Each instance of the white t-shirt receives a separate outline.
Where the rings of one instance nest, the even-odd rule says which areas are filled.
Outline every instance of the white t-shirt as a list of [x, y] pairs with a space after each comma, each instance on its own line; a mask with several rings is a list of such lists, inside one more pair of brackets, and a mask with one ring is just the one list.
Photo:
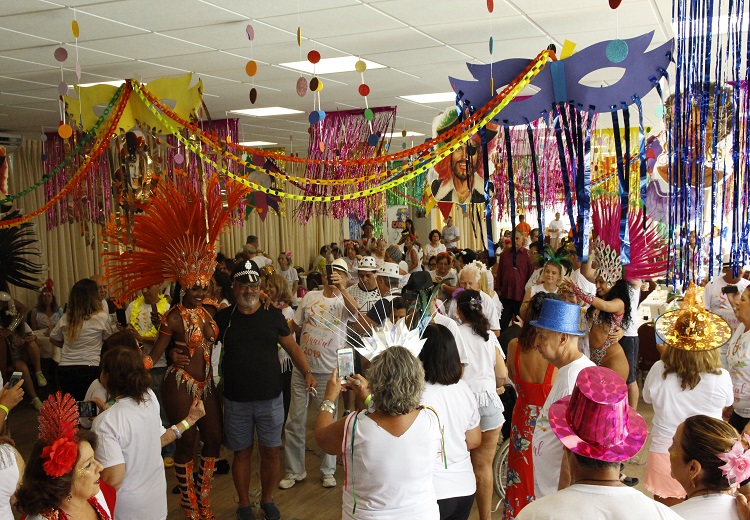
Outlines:
[[533, 272], [526, 284], [525, 287], [526, 290], [536, 285], [539, 280], [539, 278], [543, 269], [544, 268], [536, 268]]
[[106, 312], [100, 311], [83, 322], [78, 335], [74, 342], [70, 343], [66, 337], [68, 327], [67, 313], [60, 319], [51, 333], [50, 338], [64, 343], [62, 350], [61, 360], [58, 366], [73, 366], [77, 365], [96, 366], [100, 365], [100, 355], [103, 342], [113, 333], [112, 327], [109, 316]]
[[468, 365], [469, 361], [467, 354], [467, 346], [462, 335], [459, 330], [457, 322], [446, 316], [437, 312], [432, 317], [432, 322], [445, 326], [449, 330], [454, 337], [461, 362]]
[[[498, 307], [491, 297], [483, 291], [479, 291], [482, 302], [482, 311], [486, 318], [488, 319], [491, 331], [500, 330], [500, 314], [498, 311]], [[447, 315], [453, 319], [458, 320], [456, 300], [451, 299], [448, 304]], [[500, 304], [500, 310], [503, 308]]]
[[[354, 446], [352, 450], [351, 440], [353, 417], [348, 420], [342, 448], [349, 469], [349, 479], [343, 493], [342, 520], [374, 520], [404, 518], [412, 520], [438, 520], [439, 513], [433, 480], [433, 468], [441, 453], [441, 433], [437, 416], [431, 410], [422, 410], [407, 431], [399, 437], [395, 437], [379, 426], [363, 412], [359, 413], [354, 436]], [[356, 516], [352, 513], [354, 505], [354, 493], [356, 493]]]
[[446, 245], [441, 243], [436, 247], [432, 246], [430, 242], [428, 244], [424, 246], [425, 254], [428, 260], [432, 257], [442, 252], [446, 251]]
[[115, 520], [166, 520], [167, 513], [166, 479], [161, 454], [160, 436], [165, 432], [161, 422], [158, 403], [155, 394], [149, 388], [145, 396], [145, 401], [139, 404], [130, 398], [119, 399], [113, 406], [103, 412], [94, 420], [93, 431], [98, 435], [98, 445], [96, 451], [96, 458], [105, 468], [125, 463], [126, 474], [117, 493]]
[[617, 487], [577, 484], [539, 499], [524, 507], [516, 518], [518, 520], [557, 520], [562, 518], [570, 520], [682, 520], [682, 518], [666, 506], [655, 501], [638, 490], [624, 486]]
[[692, 498], [671, 507], [672, 511], [676, 512], [679, 516], [685, 520], [705, 520], [709, 519], [734, 520], [739, 520], [739, 516], [737, 510], [737, 502], [735, 497], [727, 494], [717, 493], [715, 494], [703, 495]]
[[533, 435], [532, 446], [535, 486], [535, 495], [538, 499], [555, 492], [558, 488], [563, 452], [563, 446], [551, 428], [549, 422], [548, 415], [551, 405], [560, 399], [571, 394], [580, 371], [589, 366], [594, 366], [594, 362], [582, 355], [578, 359], [565, 366], [558, 369], [557, 377], [537, 419]]
[[562, 231], [566, 228], [562, 220], [555, 219], [550, 222], [547, 228], [548, 235], [552, 238], [558, 238], [562, 235]]
[[702, 414], [721, 420], [723, 408], [732, 404], [734, 400], [732, 382], [728, 372], [722, 368], [720, 374], [702, 373], [700, 383], [693, 389], [682, 390], [679, 377], [673, 372], [664, 377], [665, 365], [661, 360], [655, 363], [650, 370], [644, 383], [642, 396], [645, 402], [653, 405], [654, 413], [651, 433], [652, 437], [650, 451], [658, 453], [667, 453], [677, 428], [688, 417]]
[[[588, 280], [581, 272], [580, 269], [576, 269], [571, 273], [570, 277], [573, 281], [583, 292], [591, 295], [596, 294], [596, 285]], [[584, 306], [588, 308], [588, 305]]]
[[459, 230], [457, 226], [453, 225], [454, 226], [444, 226], [441, 233], [443, 243], [448, 244], [450, 248], [457, 247], [457, 242], [448, 242], [454, 239], [460, 237]]
[[445, 453], [447, 460], [447, 470], [441, 458], [435, 461], [433, 479], [437, 500], [472, 495], [476, 490], [476, 483], [469, 451], [466, 444], [466, 432], [479, 425], [480, 417], [474, 394], [464, 381], [460, 380], [456, 384], [444, 385], [426, 383], [421, 403], [436, 410], [444, 431]]
[[[725, 319], [734, 332], [740, 322], [736, 317], [727, 297], [721, 290], [728, 285], [724, 279], [724, 275], [719, 275], [713, 279], [706, 285], [703, 296], [705, 308]], [[739, 296], [750, 284], [750, 280], [742, 278], [735, 284], [737, 286]]]
[[630, 323], [624, 330], [624, 336], [629, 337], [638, 337], [638, 322], [637, 317], [640, 295], [640, 287], [636, 287], [628, 283], [629, 294], [630, 298]]
[[19, 479], [20, 474], [16, 456], [16, 450], [11, 444], [5, 443], [0, 443], [0, 518], [7, 519], [12, 519], [14, 518], [10, 502], [11, 497], [15, 494]]
[[[139, 315], [136, 319], [137, 328], [141, 336], [148, 336], [148, 333], [153, 326], [151, 319], [152, 305], [144, 302], [141, 305]], [[161, 368], [167, 366], [166, 357], [166, 350], [154, 365], [154, 368]], [[131, 302], [126, 309], [126, 319], [129, 324], [132, 323], [132, 316], [134, 304], [136, 302]], [[144, 354], [149, 355], [153, 348], [153, 344], [146, 343], [141, 346], [143, 346]], [[158, 334], [157, 330], [153, 331]]]
[[297, 308], [294, 318], [296, 325], [302, 328], [299, 343], [313, 373], [330, 374], [337, 365], [337, 350], [344, 345], [346, 338], [346, 317], [347, 311], [341, 294], [331, 298], [324, 297], [323, 291], [313, 291], [306, 294]]
[[282, 275], [287, 282], [288, 286], [289, 286], [290, 290], [292, 289], [295, 281], [297, 282], [299, 281], [299, 277], [298, 273], [296, 269], [290, 267], [290, 268], [285, 271], [279, 270], [278, 273]]
[[[106, 390], [98, 378], [97, 377], [90, 385], [85, 395], [84, 400], [87, 401], [92, 401], [94, 397], [98, 397], [104, 403], [108, 402], [109, 397]], [[88, 417], [79, 417], [79, 423], [83, 428], [90, 429], [92, 426], [94, 418]]]
[[259, 269], [272, 264], [273, 262], [271, 259], [261, 254], [258, 254], [251, 259], [255, 262]]
[[468, 364], [465, 368], [461, 379], [466, 382], [474, 394], [479, 407], [490, 406], [495, 406], [503, 410], [503, 405], [496, 390], [495, 366], [498, 352], [503, 358], [503, 352], [497, 338], [492, 332], [488, 331], [489, 337], [487, 341], [473, 332], [469, 324], [463, 323], [458, 326], [459, 333], [462, 337], [466, 347], [466, 359]]
[[732, 381], [734, 389], [734, 411], [742, 417], [750, 418], [750, 331], [745, 331], [745, 325], [740, 322], [729, 344], [726, 356], [726, 360], [728, 368]]

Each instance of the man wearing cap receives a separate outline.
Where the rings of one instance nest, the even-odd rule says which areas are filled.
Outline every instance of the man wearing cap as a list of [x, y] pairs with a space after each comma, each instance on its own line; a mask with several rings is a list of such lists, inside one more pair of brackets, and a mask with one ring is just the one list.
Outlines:
[[453, 225], [453, 216], [448, 216], [445, 220], [445, 225], [443, 228], [441, 233], [442, 237], [442, 242], [446, 247], [448, 249], [453, 249], [458, 246], [458, 242], [460, 238], [460, 234], [459, 230], [457, 226]]
[[620, 376], [605, 367], [588, 367], [579, 372], [572, 395], [560, 399], [549, 407], [549, 425], [557, 442], [563, 446], [563, 458], [571, 476], [571, 485], [528, 504], [515, 518], [519, 520], [534, 520], [564, 518], [568, 520], [627, 519], [681, 519], [678, 514], [639, 491], [626, 486], [620, 482], [620, 464], [635, 455], [645, 443], [648, 433], [645, 421], [634, 409], [627, 405], [627, 387]]
[[[311, 291], [306, 294], [297, 308], [292, 325], [293, 331], [300, 334], [300, 346], [310, 367], [305, 371], [293, 369], [291, 385], [291, 401], [285, 429], [285, 451], [286, 473], [279, 483], [280, 489], [289, 489], [307, 476], [305, 468], [306, 428], [308, 410], [318, 411], [325, 392], [312, 392], [312, 400], [308, 406], [308, 386], [304, 380], [311, 372], [316, 380], [330, 380], [330, 375], [337, 366], [337, 350], [345, 345], [346, 337], [346, 325], [349, 314], [342, 296], [352, 298], [346, 290], [348, 271], [346, 262], [342, 259], [337, 259], [331, 264], [332, 270], [331, 278], [323, 274], [323, 291]], [[323, 455], [320, 467], [322, 474], [322, 485], [327, 488], [336, 486], [334, 475], [336, 467], [336, 457], [332, 455]]]
[[505, 330], [515, 316], [519, 314], [525, 291], [525, 286], [534, 271], [534, 267], [531, 262], [528, 251], [524, 246], [525, 236], [523, 232], [517, 229], [514, 233], [515, 245], [515, 251], [511, 248], [506, 249], [498, 257], [496, 278], [494, 287], [499, 294], [503, 309], [500, 319], [500, 330]]
[[558, 369], [558, 375], [537, 419], [532, 442], [535, 488], [535, 495], [537, 499], [550, 494], [569, 485], [569, 475], [563, 463], [563, 447], [551, 429], [548, 417], [550, 406], [560, 399], [571, 394], [577, 377], [580, 371], [595, 364], [578, 350], [578, 338], [587, 333], [580, 328], [581, 309], [578, 305], [548, 298], [544, 300], [539, 318], [529, 323], [536, 329], [534, 337], [534, 346], [540, 353], [543, 358]]
[[272, 493], [280, 472], [279, 450], [284, 419], [281, 372], [278, 354], [278, 344], [289, 354], [298, 372], [305, 374], [303, 384], [308, 388], [315, 388], [317, 384], [306, 359], [294, 338], [281, 311], [273, 306], [267, 307], [260, 304], [260, 273], [257, 265], [248, 260], [234, 268], [232, 275], [232, 285], [237, 303], [218, 312], [214, 318], [219, 328], [218, 338], [223, 344], [222, 371], [224, 383], [224, 412], [225, 446], [234, 451], [233, 480], [239, 497], [238, 520], [254, 520], [249, 494], [251, 475], [251, 459], [255, 433], [257, 433], [260, 454], [261, 506], [267, 519], [280, 519], [280, 514], [273, 501]]
[[369, 333], [372, 328], [380, 326], [392, 312], [392, 300], [399, 295], [398, 284], [401, 277], [398, 265], [391, 262], [385, 262], [377, 272], [377, 286], [380, 294], [380, 298], [369, 310], [366, 314], [360, 313], [355, 301], [349, 294], [345, 295], [345, 299], [347, 308], [353, 317], [351, 325], [354, 330], [359, 333]]

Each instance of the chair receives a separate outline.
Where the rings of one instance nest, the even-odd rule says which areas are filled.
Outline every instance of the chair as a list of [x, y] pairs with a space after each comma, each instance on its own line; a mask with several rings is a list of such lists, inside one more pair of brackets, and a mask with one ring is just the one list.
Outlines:
[[638, 328], [639, 346], [639, 354], [637, 368], [637, 377], [642, 387], [646, 374], [655, 363], [660, 360], [660, 354], [656, 345], [656, 338], [655, 329], [652, 324], [647, 323], [642, 325]]

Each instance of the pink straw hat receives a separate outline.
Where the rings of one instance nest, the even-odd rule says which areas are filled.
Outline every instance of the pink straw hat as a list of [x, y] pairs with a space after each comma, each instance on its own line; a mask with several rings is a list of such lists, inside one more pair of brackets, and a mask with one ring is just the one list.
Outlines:
[[551, 406], [549, 412], [550, 426], [563, 445], [576, 454], [589, 458], [609, 462], [619, 462], [627, 460], [636, 454], [645, 443], [648, 433], [645, 421], [634, 409], [628, 406], [626, 384], [618, 374], [608, 368], [595, 366], [585, 368], [579, 373], [572, 395], [560, 399]]

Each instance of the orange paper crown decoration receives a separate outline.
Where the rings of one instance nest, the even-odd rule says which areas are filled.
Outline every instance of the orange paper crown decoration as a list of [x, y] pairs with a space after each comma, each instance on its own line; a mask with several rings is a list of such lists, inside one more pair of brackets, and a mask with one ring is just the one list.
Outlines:
[[204, 194], [191, 184], [186, 193], [178, 191], [175, 185], [165, 182], [160, 183], [150, 205], [143, 214], [136, 215], [131, 235], [135, 248], [129, 252], [121, 241], [124, 234], [112, 223], [108, 224], [105, 232], [108, 243], [121, 246], [118, 250], [105, 252], [105, 262], [112, 292], [117, 298], [130, 300], [143, 288], [155, 284], [161, 284], [166, 280], [179, 282], [182, 287], [207, 286], [213, 274], [216, 263], [216, 240], [231, 216], [231, 208], [236, 208], [249, 189], [232, 181], [227, 180], [226, 193], [227, 208], [222, 205], [224, 201], [215, 177], [207, 182]]

